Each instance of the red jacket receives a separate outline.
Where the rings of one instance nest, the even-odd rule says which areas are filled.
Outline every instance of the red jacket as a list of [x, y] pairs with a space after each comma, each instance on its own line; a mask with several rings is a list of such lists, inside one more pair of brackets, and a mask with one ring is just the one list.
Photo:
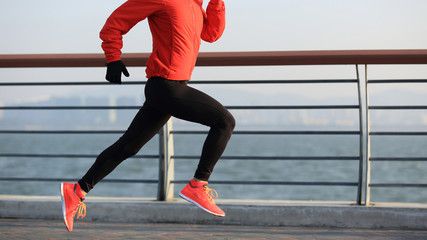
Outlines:
[[103, 41], [102, 45], [107, 61], [110, 62], [120, 60], [122, 45], [123, 47], [122, 35], [126, 34], [131, 28], [147, 17], [149, 24], [153, 39], [153, 50], [148, 60], [146, 70], [147, 78], [156, 76], [172, 80], [189, 80], [193, 71], [201, 43], [201, 39], [208, 42], [213, 42], [220, 38], [225, 28], [225, 8], [223, 0], [211, 0], [208, 5], [206, 12], [202, 7], [203, 0], [128, 0], [111, 14], [100, 33], [100, 37]]

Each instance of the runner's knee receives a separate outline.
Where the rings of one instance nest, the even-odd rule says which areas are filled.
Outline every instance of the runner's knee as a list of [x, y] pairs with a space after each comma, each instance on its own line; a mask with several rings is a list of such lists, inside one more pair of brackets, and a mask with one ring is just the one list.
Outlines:
[[236, 122], [234, 118], [231, 114], [227, 114], [218, 121], [217, 127], [225, 131], [231, 135], [235, 127]]

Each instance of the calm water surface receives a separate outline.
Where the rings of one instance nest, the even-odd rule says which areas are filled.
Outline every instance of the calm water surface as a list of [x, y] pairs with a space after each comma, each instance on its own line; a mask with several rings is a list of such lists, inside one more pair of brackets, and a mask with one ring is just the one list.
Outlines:
[[[320, 181], [333, 182], [357, 182], [359, 168], [358, 161], [316, 160], [220, 160], [210, 180], [244, 180], [312, 182]], [[234, 135], [223, 156], [357, 156], [359, 152], [359, 136], [296, 136]], [[120, 136], [113, 134], [95, 135], [15, 135], [1, 134], [0, 139], [0, 153], [63, 154], [98, 154]], [[232, 199], [316, 200], [355, 201], [357, 188], [352, 186], [280, 186], [276, 185], [260, 186], [211, 184], [211, 187], [216, 189], [221, 198]], [[95, 159], [81, 158], [76, 159], [62, 158], [14, 158], [0, 157], [0, 177], [70, 178], [79, 179], [92, 164]], [[372, 162], [372, 183], [427, 183], [427, 162], [385, 162]], [[372, 157], [427, 157], [426, 137], [397, 137], [373, 136], [372, 141]], [[158, 163], [156, 159], [141, 159], [131, 158], [122, 163], [108, 178], [117, 179], [158, 179]], [[155, 197], [157, 193], [157, 184], [133, 184], [100, 182], [91, 193], [92, 196]], [[4, 181], [0, 186], [0, 195], [58, 195], [59, 182], [16, 182]], [[413, 188], [374, 188], [372, 192], [372, 201], [427, 202], [427, 189]], [[205, 135], [175, 135], [175, 155], [199, 155]], [[192, 177], [197, 165], [197, 160], [176, 159], [175, 164], [175, 180], [188, 180]], [[158, 154], [158, 137], [154, 137], [140, 152], [141, 155]], [[184, 185], [176, 183], [175, 188], [176, 196]]]

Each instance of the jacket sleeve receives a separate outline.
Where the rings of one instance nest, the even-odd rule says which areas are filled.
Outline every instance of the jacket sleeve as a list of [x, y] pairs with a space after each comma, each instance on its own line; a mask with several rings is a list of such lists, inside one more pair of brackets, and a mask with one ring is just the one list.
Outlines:
[[206, 11], [206, 17], [204, 20], [204, 25], [201, 37], [204, 41], [209, 42], [214, 42], [219, 39], [222, 35], [224, 31], [225, 27], [225, 3], [221, 0], [211, 0], [208, 5]]
[[158, 3], [161, 1], [145, 0], [129, 0], [114, 11], [107, 20], [100, 33], [100, 37], [103, 41], [101, 46], [104, 51], [107, 62], [110, 62], [120, 60], [121, 52], [123, 44], [122, 36], [126, 34], [129, 30], [139, 22], [143, 20], [149, 16], [155, 13], [162, 5]]

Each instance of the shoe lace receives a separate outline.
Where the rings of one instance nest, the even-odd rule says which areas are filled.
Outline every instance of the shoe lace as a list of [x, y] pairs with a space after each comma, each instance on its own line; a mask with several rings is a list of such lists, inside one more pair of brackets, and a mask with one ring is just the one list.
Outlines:
[[213, 189], [212, 189], [205, 185], [204, 188], [205, 186], [205, 190], [207, 195], [212, 202], [213, 200], [213, 198], [217, 198], [218, 197], [218, 193]]
[[79, 217], [84, 218], [86, 215], [86, 205], [82, 202], [80, 201], [76, 210], [77, 214], [77, 218], [81, 218]]

